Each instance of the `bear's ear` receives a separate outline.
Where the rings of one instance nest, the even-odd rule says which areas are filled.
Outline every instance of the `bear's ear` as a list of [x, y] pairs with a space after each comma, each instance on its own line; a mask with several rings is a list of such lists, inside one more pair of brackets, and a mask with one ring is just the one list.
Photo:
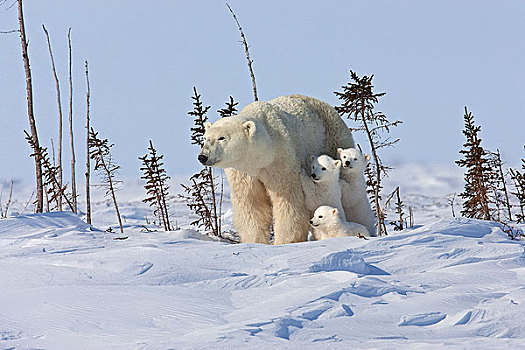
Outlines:
[[367, 162], [370, 161], [371, 157], [369, 154], [365, 154], [364, 157]]
[[247, 121], [243, 123], [243, 128], [247, 136], [253, 136], [254, 133], [256, 128], [255, 125], [256, 124], [252, 121]]
[[344, 151], [343, 150], [342, 148], [337, 148], [337, 153], [340, 154]]
[[336, 168], [339, 168], [341, 165], [341, 160], [336, 160], [335, 163]]
[[310, 161], [313, 162], [314, 161], [316, 157], [313, 155], [310, 156]]
[[336, 215], [338, 214], [338, 209], [336, 208], [335, 207], [332, 211], [333, 214]]
[[212, 125], [212, 123], [208, 122], [205, 124], [205, 128], [206, 130], [210, 128], [209, 127], [213, 126]]

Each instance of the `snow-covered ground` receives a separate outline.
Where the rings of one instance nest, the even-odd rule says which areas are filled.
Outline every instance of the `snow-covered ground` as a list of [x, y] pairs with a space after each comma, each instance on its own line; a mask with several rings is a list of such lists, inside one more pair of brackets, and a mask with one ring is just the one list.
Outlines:
[[[525, 242], [510, 241], [496, 223], [453, 218], [447, 197], [462, 190], [461, 171], [452, 167], [434, 166], [402, 166], [392, 172], [386, 186], [386, 192], [399, 184], [404, 201], [414, 209], [415, 227], [384, 237], [363, 240], [353, 237], [278, 246], [217, 242], [199, 234], [187, 225], [193, 219], [182, 201], [172, 200], [172, 220], [182, 229], [172, 232], [146, 232], [145, 217], [151, 217], [151, 210], [140, 201], [144, 194], [139, 182], [127, 181], [119, 197], [126, 226], [124, 235], [104, 232], [110, 226], [116, 228], [116, 219], [110, 205], [99, 198], [95, 200], [93, 228], [71, 213], [27, 214], [22, 212], [31, 191], [26, 188], [17, 190], [12, 213], [23, 213], [0, 221], [0, 349], [87, 349], [316, 348], [458, 348], [525, 348]], [[225, 212], [226, 229], [231, 227], [231, 208], [226, 195]], [[454, 211], [459, 212], [461, 206], [456, 202]]]

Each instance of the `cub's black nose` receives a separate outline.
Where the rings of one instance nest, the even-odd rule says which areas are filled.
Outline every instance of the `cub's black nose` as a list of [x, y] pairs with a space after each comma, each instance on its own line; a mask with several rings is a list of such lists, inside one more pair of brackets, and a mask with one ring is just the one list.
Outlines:
[[350, 161], [346, 161], [345, 164], [347, 166], [351, 165], [350, 164]]
[[314, 221], [310, 220], [310, 224], [313, 224], [313, 222]]
[[314, 179], [316, 179], [317, 175], [316, 177], [316, 174], [312, 174], [311, 177]]
[[200, 161], [203, 165], [204, 164], [208, 161], [208, 157], [205, 155], [201, 154], [200, 153], [198, 157], [199, 163]]

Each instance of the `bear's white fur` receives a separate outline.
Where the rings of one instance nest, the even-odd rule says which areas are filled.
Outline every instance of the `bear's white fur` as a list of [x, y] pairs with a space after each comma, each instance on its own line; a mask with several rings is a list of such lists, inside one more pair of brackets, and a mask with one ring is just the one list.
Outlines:
[[369, 199], [366, 192], [366, 183], [363, 172], [367, 164], [370, 159], [370, 155], [364, 154], [360, 151], [354, 148], [348, 148], [346, 149], [338, 148], [338, 157], [342, 162], [340, 180], [342, 196], [342, 203], [346, 216], [346, 220], [352, 222], [359, 223], [367, 228], [371, 236], [376, 236], [376, 219], [370, 205]]
[[342, 215], [344, 215], [343, 207], [341, 201], [341, 187], [339, 181], [341, 165], [341, 160], [335, 160], [329, 156], [325, 155], [311, 157], [311, 163], [310, 172], [303, 171], [301, 176], [302, 184], [305, 195], [306, 208], [310, 211], [310, 216], [319, 207], [324, 205], [337, 208]]
[[244, 108], [238, 115], [224, 118], [206, 126], [204, 145], [198, 158], [204, 165], [224, 168], [230, 186], [235, 226], [243, 242], [269, 243], [271, 225], [274, 229], [274, 243], [279, 244], [305, 241], [309, 228], [308, 221], [310, 216], [306, 206], [300, 176], [302, 168], [306, 168], [310, 154], [326, 154], [335, 158], [337, 154], [337, 147], [355, 147], [352, 135], [345, 123], [331, 106], [314, 98], [297, 95], [279, 97], [267, 102], [254, 102]]
[[341, 216], [338, 209], [328, 206], [321, 206], [315, 210], [314, 214], [310, 222], [311, 225], [314, 229], [314, 236], [317, 240], [321, 240], [329, 238], [351, 236], [369, 236], [368, 228], [358, 223], [345, 221]]

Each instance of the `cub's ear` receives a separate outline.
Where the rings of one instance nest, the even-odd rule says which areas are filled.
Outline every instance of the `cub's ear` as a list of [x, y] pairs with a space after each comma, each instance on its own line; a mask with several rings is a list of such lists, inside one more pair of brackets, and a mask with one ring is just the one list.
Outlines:
[[366, 154], [365, 153], [364, 158], [367, 162], [370, 161], [371, 157], [369, 154]]
[[337, 153], [340, 154], [344, 151], [343, 150], [342, 148], [337, 148]]
[[247, 136], [253, 136], [253, 133], [254, 135], [256, 129], [255, 124], [253, 121], [247, 121], [243, 123], [243, 128]]
[[205, 124], [205, 128], [206, 130], [210, 128], [208, 127], [211, 127], [212, 123], [208, 122]]
[[335, 163], [336, 168], [339, 168], [341, 165], [341, 160], [336, 160]]
[[333, 214], [336, 215], [338, 214], [338, 209], [336, 208], [335, 207], [332, 211]]
[[310, 161], [313, 162], [316, 157], [313, 155], [310, 156]]

